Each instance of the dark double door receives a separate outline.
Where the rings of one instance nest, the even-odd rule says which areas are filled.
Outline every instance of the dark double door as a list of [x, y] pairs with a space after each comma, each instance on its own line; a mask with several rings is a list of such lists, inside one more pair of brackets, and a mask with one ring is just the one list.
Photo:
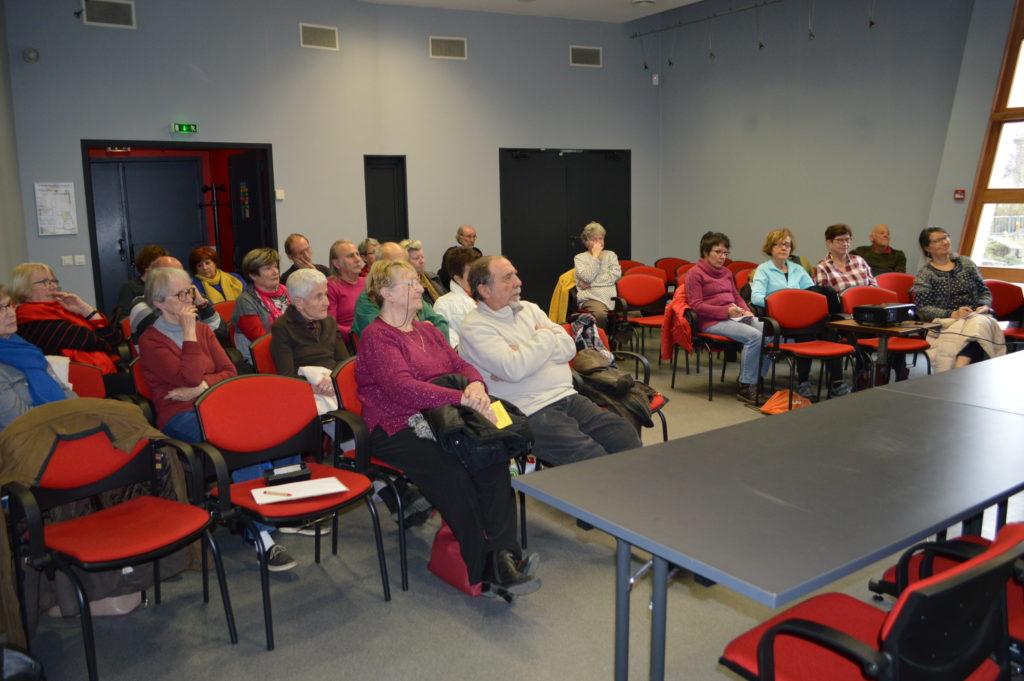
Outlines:
[[578, 236], [589, 221], [600, 222], [607, 229], [606, 247], [625, 260], [631, 256], [630, 181], [630, 151], [623, 150], [499, 149], [502, 252], [515, 264], [523, 283], [523, 298], [536, 303], [546, 310], [555, 284], [559, 276], [573, 266], [573, 256], [583, 250]]

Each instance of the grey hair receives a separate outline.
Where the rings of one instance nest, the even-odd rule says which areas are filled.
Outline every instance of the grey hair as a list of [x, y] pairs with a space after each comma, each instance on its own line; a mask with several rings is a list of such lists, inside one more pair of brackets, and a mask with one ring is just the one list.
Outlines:
[[293, 300], [296, 298], [308, 299], [313, 289], [320, 285], [326, 285], [327, 280], [324, 274], [316, 269], [299, 269], [290, 274], [286, 284], [289, 296]]
[[490, 286], [492, 283], [493, 276], [490, 270], [491, 263], [505, 257], [500, 255], [489, 255], [476, 259], [470, 266], [468, 277], [472, 297], [479, 301], [483, 299], [478, 289], [480, 285], [485, 285]]
[[146, 279], [144, 293], [145, 301], [150, 307], [155, 309], [155, 302], [162, 302], [169, 296], [173, 295], [177, 292], [173, 290], [175, 283], [178, 279], [191, 286], [191, 277], [182, 269], [167, 267], [160, 268], [151, 268]]
[[418, 240], [405, 239], [398, 243], [402, 247], [408, 252], [415, 250], [423, 250], [423, 246], [422, 241]]
[[606, 234], [606, 230], [600, 223], [592, 221], [585, 226], [581, 235], [580, 240], [585, 248], [592, 237], [596, 236], [604, 237]]
[[376, 238], [368, 237], [360, 242], [358, 245], [358, 251], [361, 256], [365, 256], [368, 252], [371, 247], [379, 247], [380, 243]]

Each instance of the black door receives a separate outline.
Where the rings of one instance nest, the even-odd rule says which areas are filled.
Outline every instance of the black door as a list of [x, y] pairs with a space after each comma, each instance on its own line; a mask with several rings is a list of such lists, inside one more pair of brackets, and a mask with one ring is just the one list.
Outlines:
[[192, 156], [156, 159], [90, 160], [91, 200], [95, 217], [93, 243], [96, 249], [94, 260], [98, 265], [95, 274], [98, 307], [111, 313], [121, 284], [136, 275], [133, 263], [136, 252], [147, 244], [160, 244], [187, 266], [189, 251], [207, 242], [203, 209], [201, 160]]
[[248, 150], [229, 157], [228, 164], [231, 211], [231, 234], [221, 232], [221, 242], [217, 244], [219, 253], [224, 253], [227, 240], [232, 240], [233, 268], [230, 263], [221, 263], [231, 271], [237, 271], [241, 264], [244, 254], [255, 248], [271, 246], [277, 243], [276, 232], [273, 222], [273, 212], [270, 205], [271, 196], [269, 164], [266, 150]]
[[364, 174], [366, 198], [367, 234], [383, 243], [389, 241], [400, 241], [409, 237], [405, 156], [372, 156], [366, 155], [364, 159]]
[[630, 187], [630, 151], [576, 150], [500, 149], [499, 156], [502, 252], [515, 264], [523, 281], [523, 298], [539, 305], [546, 310], [557, 278], [573, 266], [573, 256], [582, 250], [578, 237], [589, 221], [598, 221], [607, 229], [606, 247], [625, 260], [631, 256]]

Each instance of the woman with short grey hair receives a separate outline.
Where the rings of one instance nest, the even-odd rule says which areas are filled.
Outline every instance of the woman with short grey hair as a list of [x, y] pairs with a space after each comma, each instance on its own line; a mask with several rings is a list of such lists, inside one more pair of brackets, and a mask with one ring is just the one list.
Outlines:
[[423, 300], [432, 305], [445, 293], [445, 287], [435, 273], [426, 271], [425, 266], [425, 256], [422, 241], [406, 239], [401, 241], [399, 245], [405, 249], [408, 255], [408, 261], [416, 270], [420, 283], [423, 287]]
[[613, 307], [612, 299], [616, 294], [616, 283], [622, 274], [617, 255], [612, 251], [604, 249], [606, 232], [602, 225], [596, 222], [590, 222], [584, 227], [580, 239], [586, 251], [576, 255], [574, 261], [578, 305], [581, 309], [594, 315], [600, 328], [607, 328], [608, 313]]
[[271, 325], [271, 352], [278, 374], [299, 378], [299, 367], [321, 367], [328, 372], [312, 385], [317, 394], [331, 396], [335, 394], [330, 375], [336, 364], [349, 356], [345, 343], [338, 332], [336, 320], [328, 314], [329, 302], [327, 292], [328, 286], [326, 277], [317, 270], [303, 269], [294, 272], [288, 279], [287, 286], [291, 303], [284, 313]]

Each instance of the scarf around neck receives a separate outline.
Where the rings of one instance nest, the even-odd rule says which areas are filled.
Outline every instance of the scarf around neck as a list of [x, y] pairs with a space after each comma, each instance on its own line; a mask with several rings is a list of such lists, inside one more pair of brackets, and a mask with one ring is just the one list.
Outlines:
[[262, 303], [269, 313], [269, 318], [271, 323], [283, 314], [290, 302], [286, 287], [280, 283], [277, 290], [271, 293], [265, 292], [254, 286], [253, 289]]
[[26, 377], [30, 394], [34, 406], [65, 399], [66, 395], [60, 385], [49, 373], [49, 363], [39, 348], [14, 333], [10, 338], [0, 338], [0, 361], [22, 371]]
[[236, 278], [226, 273], [218, 268], [215, 277], [209, 279], [196, 273], [196, 279], [202, 284], [204, 297], [212, 304], [223, 302], [229, 300], [235, 300], [241, 293], [243, 289], [242, 283]]

